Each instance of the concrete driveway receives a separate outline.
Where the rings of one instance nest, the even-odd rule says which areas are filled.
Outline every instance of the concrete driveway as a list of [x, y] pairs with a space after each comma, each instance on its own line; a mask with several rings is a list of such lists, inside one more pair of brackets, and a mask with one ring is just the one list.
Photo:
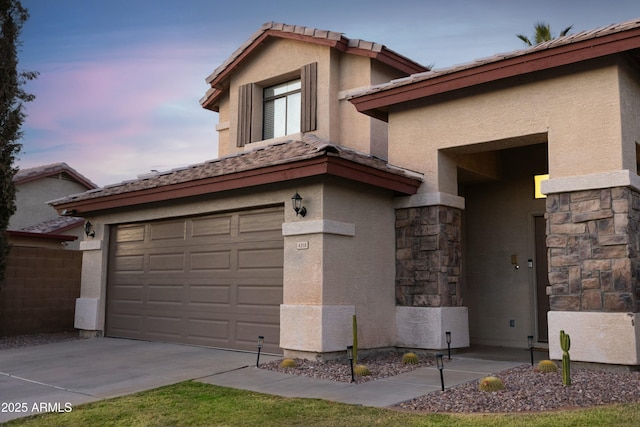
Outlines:
[[[142, 391], [187, 380], [201, 378], [255, 365], [256, 354], [183, 345], [110, 338], [95, 338], [0, 351], [0, 422], [47, 411], [67, 411], [80, 404]], [[275, 356], [261, 355], [260, 362], [275, 360]]]

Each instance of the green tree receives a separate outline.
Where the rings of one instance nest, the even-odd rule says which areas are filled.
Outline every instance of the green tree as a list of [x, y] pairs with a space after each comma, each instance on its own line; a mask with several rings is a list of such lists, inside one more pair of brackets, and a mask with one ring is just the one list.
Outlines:
[[[533, 46], [548, 41], [553, 40], [554, 38], [551, 31], [550, 25], [541, 21], [535, 24], [534, 27], [535, 32], [534, 33], [533, 39], [535, 43], [532, 43], [530, 39], [527, 36], [520, 34], [515, 35], [521, 40], [528, 46]], [[566, 36], [573, 27], [573, 24], [560, 32], [559, 37]]]
[[23, 26], [29, 16], [28, 11], [21, 4], [19, 0], [0, 0], [0, 283], [4, 280], [7, 258], [9, 250], [8, 238], [6, 232], [10, 218], [15, 212], [15, 189], [13, 178], [18, 169], [13, 165], [21, 148], [20, 140], [22, 136], [21, 128], [25, 117], [24, 104], [34, 99], [33, 95], [27, 93], [23, 88], [26, 82], [37, 77], [37, 72], [18, 71], [18, 49], [20, 45], [19, 37]]

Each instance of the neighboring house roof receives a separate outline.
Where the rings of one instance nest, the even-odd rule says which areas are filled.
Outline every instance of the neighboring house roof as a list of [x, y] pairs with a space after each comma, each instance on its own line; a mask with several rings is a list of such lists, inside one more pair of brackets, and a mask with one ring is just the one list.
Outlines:
[[60, 234], [66, 231], [82, 225], [85, 219], [79, 217], [65, 216], [58, 216], [58, 217], [42, 222], [38, 224], [23, 228], [15, 231], [34, 233], [54, 234]]
[[325, 174], [337, 176], [392, 190], [404, 194], [415, 194], [422, 181], [420, 174], [392, 166], [384, 160], [335, 145], [311, 135], [307, 135], [300, 141], [288, 141], [263, 147], [194, 165], [165, 172], [148, 174], [136, 180], [128, 181], [48, 202], [59, 211], [65, 210], [75, 215], [101, 210], [193, 196]]
[[201, 105], [205, 108], [215, 110], [214, 102], [225, 89], [223, 82], [234, 69], [268, 37], [293, 39], [312, 43], [326, 45], [347, 53], [373, 58], [408, 74], [426, 71], [430, 68], [417, 63], [410, 59], [397, 53], [381, 44], [357, 39], [349, 39], [340, 33], [301, 26], [271, 22], [266, 23], [245, 42], [238, 49], [207, 77], [206, 82], [212, 86], [200, 101]]
[[94, 189], [99, 187], [87, 178], [62, 161], [61, 163], [57, 163], [39, 166], [31, 168], [21, 169], [14, 175], [13, 182], [16, 184], [20, 184], [51, 176], [63, 173], [67, 175], [79, 183], [83, 185], [88, 189]]
[[[448, 68], [419, 73], [383, 84], [374, 86], [351, 94], [350, 99], [358, 111], [386, 121], [388, 108], [392, 105], [511, 77], [566, 65], [613, 54], [640, 49], [640, 18], [624, 22], [551, 40], [527, 49], [501, 54]], [[640, 53], [635, 52], [636, 59], [640, 58]]]

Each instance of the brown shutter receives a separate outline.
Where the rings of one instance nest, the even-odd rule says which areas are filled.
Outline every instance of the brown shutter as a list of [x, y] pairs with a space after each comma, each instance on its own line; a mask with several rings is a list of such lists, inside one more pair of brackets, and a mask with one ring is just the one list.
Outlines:
[[302, 88], [301, 101], [301, 132], [306, 132], [316, 130], [317, 94], [317, 63], [311, 63], [301, 67], [301, 84]]
[[238, 123], [237, 134], [237, 146], [242, 147], [251, 142], [252, 107], [253, 82], [239, 87]]

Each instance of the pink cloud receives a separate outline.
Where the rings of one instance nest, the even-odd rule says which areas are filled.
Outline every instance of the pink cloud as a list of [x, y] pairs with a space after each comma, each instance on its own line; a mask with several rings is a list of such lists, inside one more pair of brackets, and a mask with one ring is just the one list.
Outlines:
[[206, 51], [202, 49], [184, 49], [179, 46], [137, 46], [80, 62], [47, 64], [37, 81], [30, 83], [28, 90], [36, 95], [36, 100], [27, 106], [27, 117], [20, 166], [25, 167], [56, 161], [65, 161], [80, 171], [83, 163], [91, 161], [87, 177], [102, 185], [132, 178], [151, 169], [168, 169], [214, 158], [217, 154], [217, 136], [214, 129], [216, 115], [201, 108], [197, 102], [207, 88], [203, 78], [224, 58], [205, 62]]

